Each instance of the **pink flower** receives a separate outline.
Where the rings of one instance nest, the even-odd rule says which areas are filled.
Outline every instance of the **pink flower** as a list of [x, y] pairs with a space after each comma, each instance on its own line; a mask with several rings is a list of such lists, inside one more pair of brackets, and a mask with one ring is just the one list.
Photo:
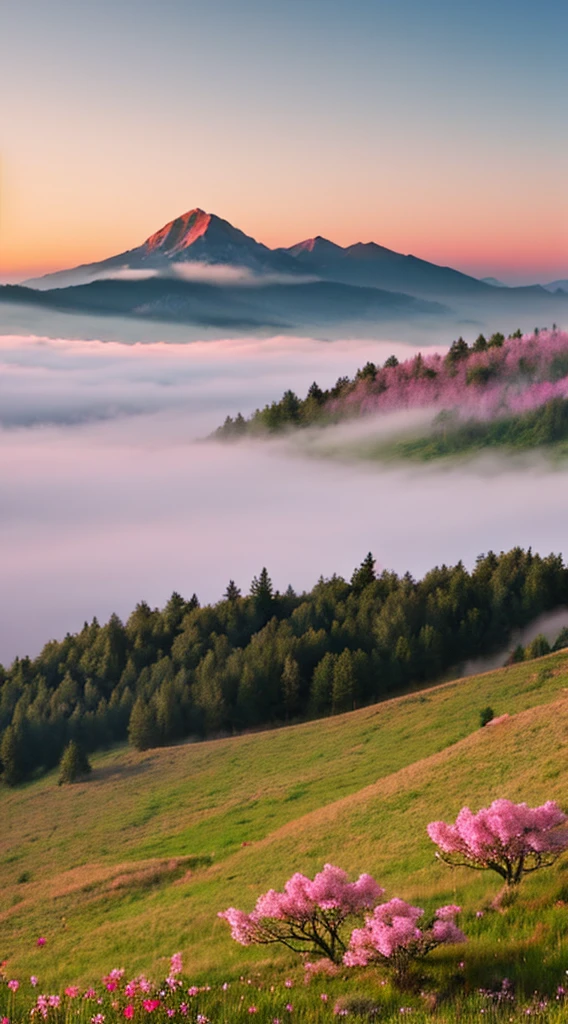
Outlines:
[[137, 988], [136, 981], [134, 980], [128, 982], [125, 986], [124, 992], [127, 998], [132, 998], [135, 996]]
[[76, 998], [79, 994], [79, 988], [76, 986], [68, 986], [65, 990], [65, 995], [70, 998]]
[[259, 1011], [257, 1011], [257, 1007], [255, 1005], [251, 1005], [250, 1007], [249, 1005], [248, 1012], [250, 1014], [255, 1014]]
[[183, 968], [182, 959], [182, 954], [178, 952], [178, 953], [173, 954], [170, 960], [170, 975], [175, 976], [182, 973]]
[[36, 944], [38, 947], [42, 947], [45, 945], [46, 941], [45, 937], [39, 937]]
[[322, 1002], [326, 1003], [328, 1000], [328, 995], [325, 993], [321, 993], [320, 998]]
[[38, 978], [34, 975], [33, 974], [30, 978], [30, 983], [32, 987], [36, 987], [38, 983]]
[[125, 1018], [130, 1019], [134, 1016], [134, 1006], [131, 1004], [129, 1004], [124, 1008], [123, 1015]]
[[292, 980], [288, 979], [286, 979], [284, 983], [285, 987], [289, 989], [293, 988], [293, 984]]
[[105, 1015], [101, 1013], [98, 1013], [91, 1018], [91, 1024], [104, 1024], [105, 1019]]
[[188, 990], [188, 995], [194, 997], [192, 996], [196, 996], [199, 992], [199, 988], [196, 986], [191, 986]]
[[83, 997], [85, 999], [94, 999], [96, 996], [96, 991], [95, 989], [91, 987], [86, 990]]
[[287, 1003], [285, 1007], [286, 1010], [290, 1013], [292, 1013], [294, 1008], [293, 1009], [293, 1005], [291, 1003]]
[[15, 993], [18, 990], [19, 986], [19, 981], [15, 979], [13, 979], [8, 982], [8, 987], [11, 991]]
[[[59, 995], [49, 995], [48, 1000], [49, 1006], [52, 1008], [59, 1008], [61, 1000]], [[104, 1016], [103, 1019], [104, 1021]]]
[[179, 1008], [180, 1012], [183, 1016], [187, 1015], [188, 1011], [188, 1004], [184, 1003], [181, 1003]]
[[175, 1015], [175, 1009], [172, 1008], [168, 1008], [166, 1012], [168, 1017], [171, 1018]]
[[143, 1000], [142, 1004], [147, 1013], [151, 1013], [155, 1010], [160, 1006], [160, 1000], [155, 998], [153, 999], [147, 999]]
[[10, 1024], [9, 1018], [5, 1016], [1, 1018], [0, 1024]]

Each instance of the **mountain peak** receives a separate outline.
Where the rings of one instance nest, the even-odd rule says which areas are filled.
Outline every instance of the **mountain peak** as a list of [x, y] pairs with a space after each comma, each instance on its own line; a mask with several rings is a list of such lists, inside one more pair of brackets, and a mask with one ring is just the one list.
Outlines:
[[323, 254], [332, 252], [343, 252], [342, 247], [320, 235], [306, 239], [285, 250], [295, 257], [304, 253], [318, 253]]
[[212, 218], [212, 216], [199, 208], [195, 208], [174, 219], [149, 237], [144, 243], [144, 247], [148, 253], [160, 252], [164, 255], [171, 256], [177, 254], [190, 247], [195, 241], [206, 233]]

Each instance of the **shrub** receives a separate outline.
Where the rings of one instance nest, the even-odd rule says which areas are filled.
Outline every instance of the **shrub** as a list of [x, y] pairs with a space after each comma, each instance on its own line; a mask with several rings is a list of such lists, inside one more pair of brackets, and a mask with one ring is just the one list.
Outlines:
[[479, 712], [480, 723], [480, 727], [486, 726], [494, 717], [494, 713], [493, 709], [489, 705], [483, 709]]
[[397, 984], [404, 986], [407, 982], [411, 963], [423, 957], [439, 945], [464, 942], [467, 938], [456, 925], [455, 918], [462, 910], [458, 906], [450, 905], [439, 908], [435, 913], [434, 920], [421, 928], [418, 923], [425, 913], [421, 908], [412, 906], [401, 899], [395, 898], [376, 907], [372, 915], [368, 916], [364, 927], [353, 931], [343, 962], [349, 966], [366, 966], [371, 963], [379, 963], [392, 969]]

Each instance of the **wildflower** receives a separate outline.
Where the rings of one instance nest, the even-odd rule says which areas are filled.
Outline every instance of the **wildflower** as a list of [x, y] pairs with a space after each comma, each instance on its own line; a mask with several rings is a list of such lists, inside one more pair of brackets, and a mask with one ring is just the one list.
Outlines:
[[147, 1013], [151, 1013], [155, 1010], [160, 1006], [160, 1000], [155, 998], [153, 999], [147, 999], [143, 1000], [142, 1004]]
[[41, 936], [42, 937], [38, 937], [36, 945], [39, 947], [43, 947], [45, 945], [46, 941], [45, 937]]
[[328, 995], [325, 993], [321, 993], [320, 998], [322, 1002], [326, 1003], [328, 1000]]
[[209, 1019], [208, 1017], [203, 1014], [199, 1013], [197, 1016], [196, 1021], [197, 1019], [197, 1024], [210, 1024]]
[[259, 1011], [257, 1011], [257, 1007], [255, 1005], [251, 1005], [248, 1009], [249, 1014], [255, 1014]]
[[289, 989], [290, 989], [293, 987], [293, 983], [291, 979], [286, 979], [284, 983], [285, 987]]
[[223, 991], [227, 991], [229, 987], [229, 985], [226, 981], [224, 984], [223, 982], [222, 989]]
[[182, 959], [182, 954], [178, 952], [171, 957], [170, 962], [170, 975], [175, 976], [181, 973], [183, 968]]
[[179, 1008], [180, 1012], [183, 1016], [187, 1015], [188, 1011], [188, 1004], [186, 1003], [181, 1003]]
[[[48, 1002], [50, 1007], [55, 1009], [59, 1008], [61, 1000], [59, 995], [50, 995], [48, 998]], [[104, 1016], [103, 1019], [104, 1022]]]
[[96, 997], [96, 993], [95, 989], [91, 987], [85, 991], [83, 998], [86, 999], [92, 999]]
[[174, 990], [182, 983], [177, 978], [171, 975], [166, 978], [166, 983], [170, 990]]
[[129, 1004], [124, 1008], [123, 1015], [125, 1018], [130, 1019], [134, 1016], [134, 1006], [131, 1004]]
[[476, 913], [476, 918], [478, 918], [479, 919], [484, 917], [484, 911], [482, 910], [478, 910]]
[[91, 1024], [104, 1024], [105, 1019], [105, 1015], [101, 1013], [98, 1013], [91, 1018]]
[[33, 974], [30, 978], [30, 983], [32, 987], [36, 987], [38, 983], [38, 978], [34, 975]]
[[108, 981], [106, 984], [106, 989], [111, 993], [116, 990], [117, 986], [117, 982], [113, 980], [112, 981]]
[[199, 988], [196, 986], [191, 986], [188, 990], [188, 995], [191, 996], [195, 996], [199, 993]]
[[127, 983], [124, 990], [125, 994], [127, 998], [133, 998], [136, 993], [136, 981], [134, 980]]
[[175, 1015], [175, 1009], [171, 1008], [167, 1009], [167, 1015], [170, 1019], [171, 1018]]
[[9, 1018], [5, 1016], [1, 1018], [1, 1020], [0, 1024], [10, 1024]]
[[76, 998], [79, 994], [79, 988], [76, 986], [68, 986], [65, 990], [65, 995], [70, 998]]
[[18, 990], [19, 986], [19, 981], [15, 979], [13, 979], [8, 982], [8, 987], [11, 991], [15, 993]]
[[291, 1003], [287, 1003], [285, 1007], [286, 1010], [290, 1013], [292, 1013], [294, 1008], [293, 1009], [293, 1005]]

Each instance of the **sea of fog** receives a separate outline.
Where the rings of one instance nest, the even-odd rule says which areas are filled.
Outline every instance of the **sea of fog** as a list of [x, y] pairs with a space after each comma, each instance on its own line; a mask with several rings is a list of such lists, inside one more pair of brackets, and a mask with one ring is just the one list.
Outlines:
[[371, 359], [380, 363], [393, 352], [404, 358], [418, 349], [396, 341], [340, 341], [326, 343], [308, 338], [231, 339], [178, 344], [129, 344], [0, 335], [0, 521], [2, 584], [0, 592], [0, 662], [9, 663], [15, 655], [36, 654], [46, 640], [77, 630], [95, 615], [103, 622], [114, 610], [124, 619], [140, 599], [161, 606], [175, 589], [187, 597], [195, 591], [202, 602], [219, 600], [230, 578], [246, 592], [253, 576], [266, 564], [276, 587], [310, 588], [320, 575], [349, 574], [371, 549], [379, 566], [418, 576], [437, 563], [462, 560], [470, 567], [479, 553], [519, 545], [568, 554], [566, 516], [568, 473], [540, 462], [479, 461], [443, 468], [382, 466], [318, 457], [318, 446], [286, 440], [225, 445], [200, 440], [229, 414], [248, 413], [291, 387], [303, 395], [314, 378], [324, 387]]

